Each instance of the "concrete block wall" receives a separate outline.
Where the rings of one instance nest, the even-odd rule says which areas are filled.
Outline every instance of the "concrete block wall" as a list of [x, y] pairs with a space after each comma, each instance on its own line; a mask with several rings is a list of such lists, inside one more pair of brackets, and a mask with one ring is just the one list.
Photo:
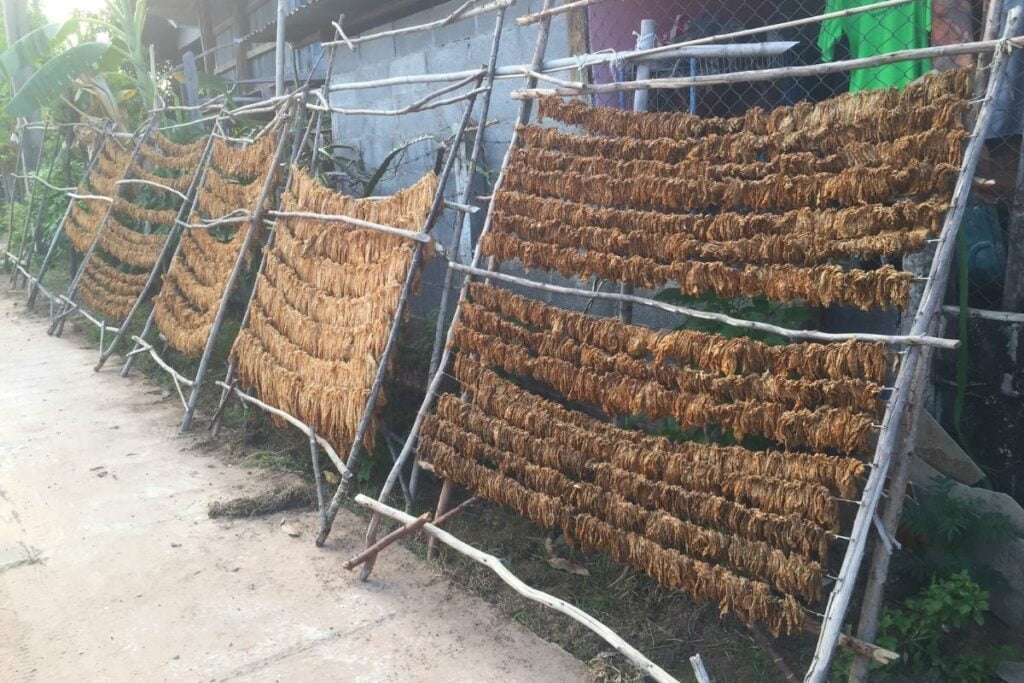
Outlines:
[[[350, 83], [400, 76], [470, 70], [487, 64], [497, 15], [492, 13], [430, 31], [386, 38], [357, 46], [355, 51], [339, 48], [335, 58], [333, 83]], [[334, 140], [358, 149], [366, 169], [375, 169], [395, 146], [421, 136], [434, 136], [431, 140], [419, 142], [407, 150], [398, 174], [377, 187], [374, 194], [388, 194], [411, 184], [435, 165], [439, 139], [449, 137], [457, 126], [466, 105], [461, 104], [400, 116], [334, 115], [333, 122]], [[509, 144], [519, 104], [509, 95], [524, 82], [519, 78], [497, 80], [492, 97], [482, 160], [490, 178], [482, 184], [481, 192], [488, 192]], [[332, 92], [331, 103], [336, 107], [394, 109], [409, 105], [442, 85], [431, 83]], [[514, 18], [541, 9], [541, 0], [527, 0], [507, 9], [498, 52], [498, 65], [530, 64], [537, 35], [537, 25], [522, 27], [515, 24]], [[445, 271], [443, 259], [435, 257], [426, 268], [419, 293], [412, 306], [412, 315], [421, 319], [435, 315]], [[615, 303], [558, 296], [531, 289], [525, 294], [572, 309], [586, 308], [595, 315], [615, 315]], [[455, 0], [377, 28], [374, 32], [421, 24], [448, 16], [462, 1]], [[570, 56], [566, 16], [554, 18], [545, 56], [549, 59]], [[635, 306], [635, 321], [663, 328], [679, 324], [679, 319]], [[449, 245], [453, 226], [451, 211], [435, 228], [435, 234], [443, 245]], [[538, 270], [530, 274], [531, 279], [570, 285], [568, 280]], [[505, 264], [502, 271], [522, 275], [516, 264]], [[455, 199], [457, 182], [449, 182], [449, 197]], [[482, 221], [482, 211], [476, 215], [476, 229]], [[608, 292], [614, 287], [606, 282], [601, 288]], [[593, 284], [574, 282], [575, 286], [589, 287]]]

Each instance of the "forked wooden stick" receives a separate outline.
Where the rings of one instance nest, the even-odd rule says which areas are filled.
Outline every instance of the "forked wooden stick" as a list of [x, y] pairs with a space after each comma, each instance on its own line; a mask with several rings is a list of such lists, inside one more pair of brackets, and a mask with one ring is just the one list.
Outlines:
[[[611, 629], [587, 613], [561, 599], [527, 585], [506, 568], [499, 558], [479, 550], [432, 524], [426, 523], [423, 527], [424, 532], [458, 552], [490, 569], [507, 584], [524, 597], [549, 607], [569, 617], [597, 634], [641, 671], [655, 680], [664, 683], [677, 683], [677, 680], [630, 645]], [[413, 523], [417, 518], [360, 494], [355, 497], [356, 502], [372, 510], [376, 516], [386, 516], [405, 524]]]

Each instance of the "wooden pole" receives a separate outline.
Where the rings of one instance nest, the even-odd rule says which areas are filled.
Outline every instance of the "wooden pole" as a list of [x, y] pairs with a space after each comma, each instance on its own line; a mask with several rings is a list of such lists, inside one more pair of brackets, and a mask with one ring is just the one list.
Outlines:
[[[899, 524], [910, 474], [910, 468], [921, 411], [916, 409], [910, 413], [900, 446], [893, 456], [895, 460], [894, 470], [889, 482], [887, 504], [881, 516], [881, 523], [885, 533], [894, 538]], [[857, 633], [858, 638], [867, 642], [873, 641], [877, 635], [892, 551], [886, 543], [877, 542], [868, 570], [867, 580], [861, 602], [861, 610]], [[912, 387], [911, 404], [920, 406], [928, 383], [926, 375], [930, 367], [932, 349], [925, 349], [918, 364]], [[849, 674], [849, 683], [860, 683], [867, 680], [872, 659], [867, 653], [856, 653]]]
[[1007, 257], [1002, 298], [1002, 310], [1010, 312], [1024, 312], [1024, 130], [1019, 147], [1017, 172], [1013, 196], [1011, 204], [1006, 241], [1007, 245]]
[[[376, 372], [365, 407], [351, 445], [346, 463], [350, 473], [355, 471], [361, 453], [362, 443], [376, 408], [377, 401], [399, 333], [404, 312], [423, 257], [424, 244], [418, 242], [414, 247], [409, 269], [399, 299], [386, 343], [377, 366]], [[444, 193], [466, 128], [471, 117], [475, 102], [475, 95], [468, 102], [440, 174], [432, 205], [425, 220], [422, 232], [429, 235], [444, 206]], [[316, 540], [317, 546], [322, 546], [330, 532], [331, 526], [343, 499], [347, 494], [351, 484], [351, 475], [342, 479], [333, 497], [328, 511], [327, 524], [323, 526]]]
[[192, 211], [200, 184], [204, 180], [206, 166], [212, 153], [214, 138], [211, 133], [207, 140], [197, 166], [192, 176], [189, 186], [179, 207], [175, 221], [167, 235], [155, 263], [151, 269], [146, 283], [138, 295], [129, 312], [125, 317], [107, 348], [102, 350], [94, 371], [98, 372], [117, 348], [127, 332], [136, 314], [146, 299], [156, 286], [169, 257], [176, 253], [176, 240], [181, 231], [180, 223], [188, 218]]
[[[451, 497], [456, 485], [454, 481], [446, 477], [443, 482], [442, 489], [439, 495], [435, 515], [437, 518], [441, 518], [447, 510]], [[428, 561], [434, 559], [436, 551], [436, 540], [433, 536], [429, 538], [428, 543], [427, 557]]]
[[[113, 211], [113, 201], [108, 204], [105, 214], [97, 226], [96, 233], [89, 247], [83, 256], [66, 294], [60, 311], [48, 330], [47, 334], [51, 336], [61, 336], [69, 303], [73, 302], [77, 287], [87, 267], [99, 244], [103, 232]], [[148, 138], [156, 122], [156, 116], [154, 113], [148, 120], [138, 136], [129, 161], [122, 178], [128, 177], [131, 172], [131, 167], [136, 163], [141, 149]], [[120, 186], [115, 186], [115, 197], [120, 196]]]
[[316, 433], [314, 429], [310, 427], [308, 438], [311, 461], [311, 466], [313, 470], [318, 506], [318, 510], [321, 520], [321, 525], [326, 524], [325, 490], [324, 485], [323, 474], [321, 470], [321, 463], [318, 442]]
[[[447, 16], [437, 20], [423, 24], [384, 31], [378, 33], [350, 38], [346, 37], [321, 44], [326, 47], [334, 47], [342, 45], [354, 50], [356, 45], [387, 37], [431, 30], [456, 23], [493, 11], [502, 11], [514, 5], [517, 0], [495, 0], [486, 4], [471, 8], [471, 6], [475, 0], [468, 0]], [[335, 24], [336, 36], [340, 33], [340, 21]]]
[[[499, 558], [483, 552], [432, 524], [423, 525], [423, 531], [463, 555], [489, 568], [501, 579], [524, 597], [549, 607], [569, 617], [598, 635], [642, 672], [656, 681], [664, 683], [678, 683], [676, 679], [648, 659], [605, 625], [587, 613], [561, 599], [533, 588], [523, 582], [504, 566]], [[360, 494], [355, 497], [356, 502], [372, 510], [376, 517], [386, 516], [405, 524], [415, 522], [415, 517]]]
[[[445, 372], [451, 360], [450, 344], [454, 336], [454, 331], [460, 319], [460, 312], [457, 307], [449, 324], [444, 348], [437, 370], [431, 378], [424, 398], [399, 457], [394, 464], [377, 499], [382, 502], [388, 499], [405, 463], [412, 454], [424, 419], [431, 409], [445, 376]], [[532, 110], [532, 101], [524, 100], [520, 104], [512, 135], [492, 191], [492, 196], [500, 191], [513, 151], [518, 143], [520, 127], [529, 120]], [[550, 31], [550, 19], [545, 19], [539, 27], [532, 61], [533, 67], [543, 62]], [[488, 209], [481, 235], [476, 246], [470, 267], [475, 269], [481, 261], [483, 243], [493, 221], [494, 202], [492, 201]], [[368, 547], [375, 542], [380, 516], [375, 514], [368, 525], [366, 539]], [[466, 276], [461, 286], [458, 302], [465, 300], [471, 279]], [[362, 579], [367, 579], [373, 567], [373, 558], [365, 564]], [[531, 76], [527, 76], [525, 85], [530, 86], [536, 80]], [[552, 5], [552, 0], [544, 0], [542, 8], [546, 9]], [[449, 268], [457, 265], [449, 261]]]
[[[151, 308], [143, 327], [137, 336], [141, 340], [137, 343], [145, 343], [146, 338], [155, 323], [155, 318], [156, 312], [155, 308]], [[126, 378], [130, 373], [135, 361], [136, 351], [140, 348], [137, 344], [131, 353], [129, 352], [120, 373], [121, 377]], [[169, 263], [173, 263], [180, 253], [182, 241], [178, 240], [170, 257]], [[214, 124], [211, 131], [211, 138], [216, 137], [220, 126], [220, 116], [214, 118]], [[208, 171], [208, 159], [207, 164], [202, 167], [202, 175], [197, 186], [200, 188], [205, 179], [205, 175]]]
[[[222, 392], [219, 404], [211, 423], [210, 430], [214, 437], [219, 434], [223, 411], [234, 387], [237, 383], [235, 375], [236, 371], [236, 365], [234, 359], [229, 359], [228, 367], [222, 387]], [[272, 225], [269, 235], [263, 248], [262, 253], [255, 277], [257, 282], [263, 273], [266, 265], [265, 254], [272, 250], [276, 237], [276, 230]], [[301, 142], [293, 148], [287, 175], [283, 187], [284, 191], [290, 190], [293, 176], [293, 171], [300, 157], [302, 149]], [[251, 308], [257, 293], [257, 289], [255, 285], [249, 295], [240, 325], [240, 330], [246, 327], [250, 318]], [[310, 118], [302, 139], [306, 139], [310, 133], [310, 126], [314, 125], [314, 116]], [[332, 455], [332, 460], [341, 461], [336, 456]], [[320, 439], [321, 446], [327, 442]], [[333, 449], [329, 449], [330, 454], [334, 453]]]
[[[458, 203], [463, 206], [468, 206], [472, 198], [473, 180], [481, 160], [495, 76], [499, 40], [493, 40], [488, 63], [485, 83], [487, 88], [483, 95], [477, 129], [473, 143], [463, 191]], [[427, 375], [433, 377], [437, 370], [444, 342], [445, 322], [448, 316], [454, 273], [451, 269], [446, 269], [441, 295], [433, 345]], [[466, 216], [464, 212], [460, 211], [456, 215], [451, 243], [448, 254], [449, 259], [457, 258]], [[419, 476], [419, 468], [414, 461], [409, 482], [410, 497], [415, 500]], [[501, 9], [497, 15], [494, 35], [499, 37], [503, 28], [505, 10]]]
[[285, 93], [284, 82], [286, 55], [286, 33], [287, 11], [288, 0], [277, 0], [277, 20], [275, 42], [275, 96], [280, 96]]
[[[319, 167], [320, 157], [320, 149], [322, 145], [322, 131], [324, 112], [315, 112], [316, 126], [309, 168], [310, 175], [315, 177]], [[330, 95], [329, 86], [333, 77], [336, 54], [336, 45], [331, 45], [328, 50], [325, 79], [320, 91], [320, 98], [330, 104]], [[333, 127], [333, 120], [328, 114], [328, 123]], [[342, 20], [343, 14], [338, 21]], [[334, 35], [337, 37], [337, 30]]]
[[[34, 310], [36, 299], [44, 277], [48, 270], [60, 238], [64, 231], [64, 227], [70, 215], [75, 200], [70, 200], [65, 212], [52, 237], [46, 254], [41, 264], [37, 275], [30, 288], [26, 305], [29, 310]], [[108, 140], [109, 129], [105, 129], [96, 141], [89, 161], [82, 179], [82, 183], [87, 182], [96, 163]]]
[[[1001, 39], [897, 51], [876, 56], [818, 64], [743, 71], [690, 77], [680, 77], [649, 79], [645, 81], [626, 81], [603, 84], [588, 84], [581, 82], [566, 82], [566, 88], [547, 90], [528, 88], [512, 92], [512, 99], [531, 99], [550, 95], [571, 96], [614, 93], [648, 88], [663, 89], [676, 89], [768, 81], [786, 78], [820, 76], [905, 61], [972, 53], [991, 52], [1004, 43]], [[1016, 47], [1024, 44], [1024, 40], [1016, 38], [1008, 42]]]
[[182, 433], [190, 431], [195, 410], [216, 342], [219, 331], [228, 310], [232, 293], [244, 267], [247, 254], [262, 224], [265, 215], [267, 199], [274, 186], [279, 164], [283, 158], [289, 138], [287, 123], [294, 111], [292, 102], [290, 103], [284, 116], [276, 151], [269, 167], [259, 196], [257, 200], [253, 216], [232, 270], [223, 292], [199, 365], [180, 429]]
[[697, 683], [711, 683], [711, 680], [700, 655], [697, 654], [690, 657], [689, 660]]
[[959, 345], [959, 340], [917, 334], [901, 335], [887, 335], [868, 333], [832, 333], [815, 330], [792, 329], [771, 324], [745, 320], [717, 313], [667, 303], [642, 297], [622, 295], [616, 292], [605, 292], [548, 284], [520, 277], [453, 263], [448, 267], [465, 273], [542, 291], [590, 299], [600, 299], [616, 301], [626, 298], [633, 303], [668, 312], [699, 319], [712, 321], [735, 327], [782, 336], [790, 339], [829, 342], [838, 342], [854, 340], [883, 343], [902, 346], [925, 346], [948, 350], [956, 349]]
[[[827, 604], [825, 616], [813, 659], [805, 679], [810, 683], [820, 683], [826, 679], [865, 550], [867, 540], [897, 444], [900, 428], [909, 415], [922, 408], [911, 403], [916, 378], [928, 379], [927, 369], [919, 376], [916, 369], [924, 354], [921, 347], [915, 346], [909, 349], [901, 366], [882, 424], [871, 469], [854, 523], [840, 572]], [[986, 96], [964, 155], [961, 170], [942, 229], [921, 305], [916, 314], [911, 333], [921, 335], [928, 331], [942, 304], [956, 246], [956, 234], [964, 214], [968, 197], [994, 109], [995, 95], [1003, 86], [1011, 48], [1009, 38], [1017, 35], [1022, 13], [1016, 9], [1010, 12], [999, 46], [996, 50]]]
[[[702, 45], [690, 47], [665, 46], [648, 51], [600, 52], [547, 60], [535, 65], [502, 65], [495, 69], [495, 79], [510, 79], [562, 71], [574, 71], [591, 66], [616, 62], [638, 62], [648, 60], [669, 60], [685, 58], [728, 58], [732, 57], [761, 58], [777, 56], [795, 47], [798, 43], [791, 41], [769, 41], [762, 43], [737, 43], [722, 45]], [[474, 74], [477, 70], [463, 70], [454, 72], [438, 72], [360, 81], [337, 82], [329, 86], [332, 92], [406, 85], [456, 81]], [[239, 112], [242, 108], [238, 108], [229, 113]], [[253, 107], [257, 105], [250, 104], [244, 106]]]
[[[814, 23], [818, 23], [830, 19], [845, 18], [863, 12], [894, 7], [907, 3], [913, 0], [884, 0], [886, 1], [869, 4], [862, 6], [764, 26], [736, 31], [683, 42], [682, 45], [695, 45], [733, 40], [737, 38]], [[516, 23], [523, 26], [535, 23], [545, 18], [587, 7], [594, 4], [598, 4], [607, 0], [576, 0], [549, 9], [526, 15], [517, 18]]]

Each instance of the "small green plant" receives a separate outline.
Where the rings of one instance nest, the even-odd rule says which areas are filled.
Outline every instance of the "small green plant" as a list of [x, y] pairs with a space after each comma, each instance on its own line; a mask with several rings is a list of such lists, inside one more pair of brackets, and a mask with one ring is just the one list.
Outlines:
[[887, 607], [882, 613], [878, 643], [903, 655], [898, 668], [917, 675], [939, 673], [948, 680], [966, 683], [980, 683], [990, 680], [997, 663], [1004, 659], [1019, 657], [1020, 652], [1012, 647], [995, 647], [978, 650], [969, 649], [965, 644], [971, 640], [971, 632], [984, 624], [989, 607], [989, 594], [971, 578], [967, 571], [961, 570], [946, 578], [934, 580], [917, 595], [908, 599], [900, 607]]
[[984, 588], [991, 591], [1002, 586], [1002, 577], [978, 561], [981, 549], [1010, 539], [1016, 534], [1011, 522], [1004, 514], [980, 511], [969, 502], [951, 495], [955, 483], [948, 479], [936, 482], [928, 489], [919, 489], [915, 501], [908, 501], [902, 520], [902, 529], [913, 537], [913, 551], [899, 554], [894, 567], [905, 591], [914, 591], [937, 578], [942, 579], [965, 570]]

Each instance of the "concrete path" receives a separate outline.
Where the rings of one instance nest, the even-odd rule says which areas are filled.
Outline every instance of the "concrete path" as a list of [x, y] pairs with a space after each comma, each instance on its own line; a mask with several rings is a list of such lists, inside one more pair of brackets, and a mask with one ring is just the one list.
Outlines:
[[98, 376], [91, 371], [97, 351], [69, 332], [62, 340], [46, 337], [44, 319], [24, 317], [19, 301], [0, 294], [0, 680], [5, 681], [406, 681], [575, 681], [587, 679], [586, 668], [566, 652], [541, 640], [486, 603], [447, 583], [433, 568], [402, 548], [383, 556], [370, 583], [362, 584], [339, 564], [360, 546], [365, 522], [342, 510], [327, 549], [314, 548], [315, 514], [286, 515], [302, 534], [295, 539], [282, 531], [280, 515], [261, 520], [221, 521], [207, 518], [206, 505], [250, 490], [263, 473], [227, 466], [216, 454], [196, 449], [197, 438], [176, 436], [180, 405], [144, 379], [121, 380], [114, 362]]

